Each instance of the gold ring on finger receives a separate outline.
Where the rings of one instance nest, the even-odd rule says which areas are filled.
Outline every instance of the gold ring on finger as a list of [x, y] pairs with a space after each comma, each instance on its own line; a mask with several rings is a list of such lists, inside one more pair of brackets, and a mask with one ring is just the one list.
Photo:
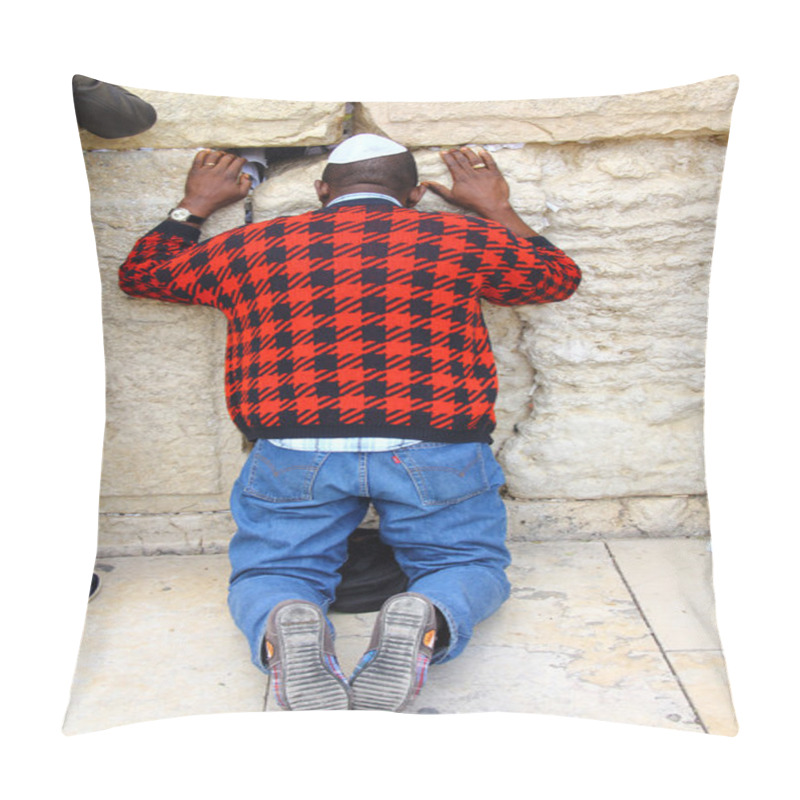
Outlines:
[[486, 168], [486, 164], [482, 163], [478, 163], [480, 164], [475, 164], [474, 163], [473, 168], [476, 169]]

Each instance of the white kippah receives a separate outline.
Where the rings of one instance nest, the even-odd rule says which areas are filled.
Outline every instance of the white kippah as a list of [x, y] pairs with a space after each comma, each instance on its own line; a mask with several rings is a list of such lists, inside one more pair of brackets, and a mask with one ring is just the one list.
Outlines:
[[373, 134], [365, 133], [350, 137], [336, 147], [330, 154], [327, 163], [338, 164], [345, 164], [406, 152], [407, 148], [387, 138]]

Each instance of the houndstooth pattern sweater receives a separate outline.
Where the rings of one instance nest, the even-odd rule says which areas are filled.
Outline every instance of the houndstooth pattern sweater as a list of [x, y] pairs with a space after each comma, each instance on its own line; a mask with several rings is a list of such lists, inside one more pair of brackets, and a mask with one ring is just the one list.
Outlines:
[[447, 442], [491, 441], [498, 380], [480, 300], [503, 305], [556, 302], [570, 297], [580, 283], [581, 271], [570, 258], [543, 237], [519, 239], [498, 223], [455, 213], [430, 213], [399, 207], [380, 199], [362, 199], [330, 205], [315, 211], [239, 227], [198, 244], [199, 230], [167, 220], [138, 240], [119, 272], [120, 286], [127, 294], [173, 302], [208, 305], [225, 313], [228, 323], [225, 382], [228, 408], [233, 421], [249, 439], [283, 437], [388, 436]]

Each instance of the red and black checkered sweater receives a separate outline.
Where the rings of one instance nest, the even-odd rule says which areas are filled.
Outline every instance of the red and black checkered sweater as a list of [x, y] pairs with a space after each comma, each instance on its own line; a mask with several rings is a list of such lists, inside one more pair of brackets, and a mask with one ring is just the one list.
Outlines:
[[427, 213], [399, 207], [379, 199], [361, 199], [331, 205], [313, 212], [247, 225], [198, 243], [199, 230], [167, 220], [139, 240], [120, 270], [120, 287], [128, 294], [174, 302], [212, 305], [227, 316], [226, 395], [231, 418], [249, 439], [283, 437], [394, 436], [444, 442], [491, 441], [497, 385], [495, 366], [481, 311], [480, 299], [503, 305], [554, 302], [571, 296], [582, 275], [574, 262], [545, 238], [518, 239], [500, 224], [455, 213]]

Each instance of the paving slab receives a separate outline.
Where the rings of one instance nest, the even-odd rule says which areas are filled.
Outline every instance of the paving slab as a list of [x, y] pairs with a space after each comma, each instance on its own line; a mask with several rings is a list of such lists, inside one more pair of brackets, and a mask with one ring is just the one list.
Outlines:
[[722, 651], [670, 651], [666, 655], [676, 675], [702, 721], [708, 733], [733, 737], [739, 731], [729, 687], [724, 657]]
[[[424, 690], [406, 712], [412, 715], [496, 711], [553, 714], [695, 731], [731, 733], [732, 712], [719, 650], [693, 651], [689, 647], [666, 654], [628, 586], [638, 584], [635, 577], [626, 582], [604, 542], [512, 543], [512, 596], [498, 613], [477, 627], [473, 642], [457, 660], [432, 667]], [[90, 603], [64, 732], [81, 733], [128, 723], [192, 714], [246, 711], [280, 711], [267, 691], [268, 678], [251, 665], [247, 645], [229, 617], [226, 601], [228, 558], [223, 555], [128, 557], [105, 559], [97, 565], [104, 582], [100, 594]], [[365, 649], [377, 612], [365, 614], [331, 614], [337, 632], [336, 645], [342, 667], [349, 674]], [[672, 623], [672, 642], [682, 643]]]
[[721, 650], [716, 623], [712, 579], [711, 551], [708, 539], [651, 539], [647, 540], [608, 541], [608, 547], [649, 623], [658, 634], [659, 641], [666, 650]]
[[[678, 680], [643, 618], [602, 542], [573, 542], [565, 543], [513, 543], [513, 563], [508, 573], [514, 588], [510, 599], [494, 616], [479, 626], [469, 647], [457, 660], [431, 668], [425, 689], [404, 713], [433, 714], [496, 711], [556, 714], [698, 731], [703, 729]], [[331, 620], [337, 629], [336, 648], [343, 670], [349, 674], [364, 650], [377, 613], [354, 615], [331, 614]], [[281, 711], [271, 696], [267, 710]]]
[[731, 697], [722, 647], [717, 629], [712, 574], [712, 554], [709, 540], [673, 539], [609, 541], [607, 545], [643, 615], [693, 706], [709, 732], [722, 735], [735, 735], [738, 729]]
[[250, 664], [247, 643], [230, 620], [226, 598], [229, 567], [227, 555], [128, 557], [102, 560], [96, 568], [103, 582], [99, 593], [89, 604], [64, 731], [69, 734], [101, 730], [118, 725], [187, 715], [263, 710], [268, 679]]
[[554, 714], [697, 731], [703, 728], [601, 542], [561, 543], [519, 543], [512, 548], [514, 561], [508, 573], [514, 588], [510, 599], [501, 610], [479, 627], [469, 648], [456, 660], [431, 670], [429, 682], [411, 711], [449, 713], [460, 711], [504, 711]]

